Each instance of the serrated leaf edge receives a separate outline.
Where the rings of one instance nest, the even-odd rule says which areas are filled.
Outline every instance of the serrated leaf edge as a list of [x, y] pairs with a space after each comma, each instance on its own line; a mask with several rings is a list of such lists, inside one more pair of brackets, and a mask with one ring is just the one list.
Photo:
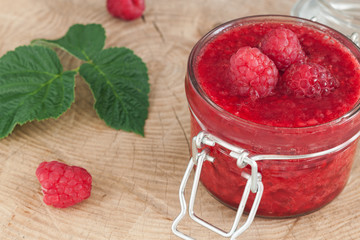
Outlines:
[[[14, 123], [12, 125], [9, 129], [9, 130], [5, 135], [1, 136], [0, 135], [0, 139], [6, 138], [8, 136], [12, 133], [14, 129], [17, 125], [21, 126], [27, 123], [35, 121], [40, 121], [50, 119], [57, 119], [71, 108], [72, 105], [75, 101], [75, 83], [74, 85], [72, 95], [73, 100], [71, 102], [68, 108], [65, 109], [65, 111], [61, 112], [57, 115], [45, 118], [36, 118], [24, 121], [25, 122], [21, 122], [17, 121]], [[74, 79], [75, 79], [77, 72], [75, 71], [65, 71], [60, 74], [56, 74], [57, 77], [49, 80], [46, 85], [49, 86], [50, 86], [50, 80], [51, 82], [53, 81], [58, 77], [61, 76], [66, 73], [70, 72], [74, 72]], [[40, 88], [33, 92], [37, 92], [40, 91], [41, 88]], [[20, 104], [22, 105], [26, 102], [24, 101]], [[15, 111], [17, 111], [18, 107]]]
[[[140, 135], [143, 137], [145, 136], [143, 127], [141, 131], [134, 130], [136, 129], [125, 128], [115, 127], [108, 122], [107, 120], [100, 115], [97, 108], [96, 109], [97, 98], [96, 98], [92, 88], [90, 85], [83, 76], [82, 77], [85, 81], [89, 87], [90, 91], [91, 91], [95, 101], [93, 108], [97, 114], [98, 117], [104, 121], [106, 125], [113, 129], [118, 130], [122, 130], [128, 132], [132, 132]], [[110, 84], [111, 88], [116, 96], [118, 96], [118, 94], [113, 90], [114, 88], [110, 81], [106, 78], [107, 80], [107, 84], [109, 81], [109, 86]], [[96, 64], [92, 63], [86, 63], [84, 64], [89, 64], [93, 66], [97, 69], [98, 69], [98, 66]], [[100, 69], [99, 73], [104, 76], [106, 76]], [[123, 106], [124, 106], [123, 101], [120, 101], [122, 105]], [[123, 107], [123, 109], [127, 111], [126, 108]]]
[[31, 41], [31, 45], [35, 45], [44, 46], [52, 48], [58, 48], [66, 52], [72, 56], [83, 61], [87, 61], [87, 62], [91, 61], [91, 59], [82, 48], [81, 52], [81, 54], [82, 52], [86, 59], [86, 60], [80, 58], [73, 54], [65, 48], [58, 44], [53, 42], [53, 41], [57, 41], [65, 37], [73, 27], [78, 26], [92, 26], [90, 25], [96, 26], [100, 26], [104, 32], [105, 40], [106, 38], [106, 31], [104, 27], [100, 24], [92, 23], [88, 24], [75, 24], [71, 26], [65, 34], [65, 35], [57, 39], [52, 40], [40, 39], [36, 39]]
[[[141, 131], [137, 131], [136, 129], [123, 128], [119, 127], [115, 127], [112, 125], [105, 119], [100, 115], [97, 108], [96, 109], [97, 98], [96, 98], [91, 86], [90, 85], [85, 78], [81, 75], [81, 71], [79, 71], [79, 72], [81, 76], [85, 81], [88, 85], [90, 89], [95, 100], [93, 107], [97, 114], [99, 118], [103, 120], [106, 124], [108, 126], [114, 129], [118, 130], [122, 130], [128, 132], [133, 132], [140, 135], [144, 137], [145, 135], [144, 131], [144, 127], [143, 125]], [[120, 100], [121, 98], [114, 89], [115, 89], [113, 85], [108, 79], [105, 74], [95, 63], [91, 62], [86, 62], [79, 67], [81, 68], [84, 64], [88, 64], [92, 66], [106, 79], [106, 83], [110, 86], [113, 91], [115, 96], [118, 98], [122, 105], [124, 110], [127, 112], [127, 109], [125, 108], [122, 100]], [[146, 69], [146, 74], [148, 71], [148, 69], [146, 65], [142, 60], [139, 56], [139, 58]], [[149, 88], [145, 93], [148, 98], [148, 96], [149, 92]], [[149, 106], [149, 102], [147, 97], [147, 109]], [[134, 55], [138, 57], [131, 49], [129, 49]], [[113, 49], [117, 47], [110, 47], [112, 48], [107, 48], [109, 49]], [[146, 115], [148, 116], [148, 109]]]
[[[72, 94], [72, 100], [68, 108], [61, 112], [57, 115], [51, 117], [45, 118], [36, 118], [32, 119], [22, 122], [15, 122], [8, 132], [5, 136], [0, 136], [0, 139], [4, 138], [10, 135], [13, 131], [16, 126], [19, 125], [21, 126], [27, 123], [35, 120], [39, 121], [49, 119], [56, 119], [58, 118], [71, 108], [72, 105], [75, 101], [75, 80], [76, 74], [80, 72], [81, 66], [85, 64], [89, 64], [93, 66], [106, 80], [106, 84], [108, 84], [113, 91], [114, 95], [118, 98], [125, 112], [128, 113], [121, 98], [114, 89], [113, 85], [106, 76], [106, 75], [97, 65], [93, 63], [89, 56], [82, 50], [83, 55], [85, 56], [87, 60], [77, 68], [73, 70], [67, 71], [62, 71], [61, 75], [57, 74], [55, 78], [48, 80], [52, 82], [58, 77], [66, 73], [67, 72], [74, 72], [74, 82]], [[87, 26], [88, 25], [98, 25], [104, 30], [105, 38], [106, 40], [106, 32], [102, 25], [93, 23], [94, 24], [75, 24], [70, 27], [67, 32], [64, 36], [58, 39], [52, 40], [40, 39], [36, 39], [31, 42], [30, 46], [41, 46], [49, 48], [58, 48], [66, 52], [72, 56], [83, 61], [85, 61], [73, 54], [65, 48], [60, 45], [50, 41], [55, 41], [65, 37], [72, 27], [79, 25]], [[96, 105], [97, 100], [91, 87], [84, 77], [86, 83], [88, 84], [91, 91], [95, 100], [94, 106], [93, 106], [99, 118], [101, 119], [110, 127], [117, 130], [122, 130], [128, 132], [133, 132], [138, 134], [144, 137], [144, 126], [142, 126], [140, 131], [137, 131], [137, 129], [121, 128], [122, 127], [117, 128], [111, 125], [107, 120], [100, 116], [98, 111]], [[146, 115], [148, 118], [148, 112], [149, 102], [148, 95], [150, 91], [150, 85], [147, 80], [148, 87], [145, 93], [147, 97], [146, 102], [147, 102]], [[148, 69], [146, 65], [140, 57], [135, 54], [139, 58], [146, 69], [147, 79], [148, 81]], [[55, 74], [44, 72], [40, 72], [32, 71], [38, 73], [53, 75]], [[134, 52], [130, 49], [129, 49], [132, 53]], [[51, 86], [48, 83], [47, 86]], [[112, 48], [117, 48], [116, 46]], [[36, 91], [40, 91], [41, 87], [40, 89]]]

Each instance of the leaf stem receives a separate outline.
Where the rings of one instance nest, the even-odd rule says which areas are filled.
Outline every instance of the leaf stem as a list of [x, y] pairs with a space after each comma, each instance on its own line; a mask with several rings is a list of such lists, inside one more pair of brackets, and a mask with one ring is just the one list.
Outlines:
[[81, 66], [79, 66], [76, 68], [69, 71], [75, 71], [73, 72], [79, 73], [79, 70]]

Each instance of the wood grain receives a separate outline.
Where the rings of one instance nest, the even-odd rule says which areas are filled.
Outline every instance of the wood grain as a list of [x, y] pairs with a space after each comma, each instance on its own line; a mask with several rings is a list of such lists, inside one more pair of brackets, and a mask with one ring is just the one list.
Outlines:
[[[16, 240], [21, 239], [63, 239], [67, 240], [86, 239], [155, 239], [179, 239], [171, 233], [172, 220], [179, 214], [178, 188], [189, 158], [190, 121], [183, 84], [187, 58], [192, 47], [199, 38], [214, 26], [231, 19], [248, 15], [272, 13], [288, 14], [295, 0], [244, 0], [240, 1], [222, 0], [168, 0], [146, 1], [146, 10], [143, 18], [130, 22], [113, 18], [106, 12], [104, 0], [0, 0], [0, 55], [36, 38], [54, 39], [63, 35], [73, 23], [100, 23], [105, 27], [108, 38], [105, 46], [125, 46], [134, 50], [146, 63], [149, 69], [151, 88], [149, 117], [146, 123], [145, 138], [129, 133], [110, 129], [97, 116], [93, 108], [94, 101], [87, 85], [81, 78], [76, 78], [76, 102], [60, 119], [28, 123], [22, 126], [17, 126], [10, 136], [0, 141], [0, 239]], [[257, 218], [251, 227], [241, 238], [251, 240], [260, 239], [265, 240], [276, 239], [289, 240], [360, 239], [360, 190], [360, 173], [359, 156], [357, 156], [350, 180], [344, 191], [331, 203], [315, 213], [301, 217], [281, 220]], [[92, 196], [82, 203], [67, 209], [55, 209], [44, 204], [39, 184], [34, 174], [39, 162], [59, 159], [69, 164], [84, 166], [93, 175], [93, 187]], [[236, 213], [216, 202], [204, 189], [200, 187], [196, 211], [211, 222], [227, 228]], [[181, 222], [181, 229], [199, 239], [220, 239], [214, 234], [210, 233], [188, 219]], [[81, 62], [60, 52], [61, 59], [66, 69], [76, 68]]]

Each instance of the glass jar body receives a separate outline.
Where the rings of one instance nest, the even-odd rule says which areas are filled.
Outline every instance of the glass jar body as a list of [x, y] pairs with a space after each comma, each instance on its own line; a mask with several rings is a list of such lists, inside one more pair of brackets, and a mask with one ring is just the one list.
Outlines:
[[[231, 144], [245, 149], [252, 155], [262, 154], [289, 155], [299, 155], [315, 153], [333, 148], [345, 142], [357, 134], [360, 128], [359, 110], [355, 108], [340, 120], [317, 126], [302, 128], [290, 128], [274, 127], [257, 124], [235, 117], [217, 106], [204, 94], [194, 74], [196, 60], [206, 43], [227, 29], [240, 25], [264, 21], [290, 22], [294, 24], [307, 24], [326, 32], [342, 43], [353, 52], [356, 58], [360, 59], [359, 49], [348, 39], [339, 33], [319, 24], [313, 23], [302, 19], [283, 16], [257, 16], [233, 21], [218, 27], [205, 36], [194, 48], [190, 55], [185, 83], [187, 97], [191, 113], [191, 132], [192, 138], [201, 131], [206, 131]], [[314, 211], [328, 203], [338, 195], [344, 187], [349, 177], [357, 145], [356, 139], [342, 149], [317, 157], [303, 159], [273, 160], [262, 160], [257, 162], [264, 186], [264, 193], [258, 211], [258, 215], [269, 217], [287, 217], [299, 215]], [[233, 158], [229, 157], [227, 150], [216, 145], [210, 149], [210, 155], [215, 158], [215, 162], [205, 162], [200, 179], [203, 184], [218, 200], [231, 207], [236, 208], [240, 201], [246, 181], [241, 175], [242, 171], [249, 172], [248, 168], [240, 169]], [[248, 211], [253, 199], [250, 195], [246, 208]]]
[[[331, 201], [342, 191], [345, 186], [350, 174], [358, 141], [356, 140], [340, 151], [330, 153], [320, 157], [294, 160], [265, 160], [257, 162], [259, 171], [262, 176], [262, 182], [264, 186], [264, 192], [259, 206], [257, 211], [257, 215], [267, 217], [291, 217], [305, 214], [317, 210]], [[210, 149], [210, 155], [216, 159], [213, 163], [206, 161], [204, 164], [200, 180], [207, 190], [217, 199], [224, 204], [235, 209], [239, 205], [247, 180], [241, 176], [243, 171], [251, 175], [250, 167], [242, 169], [237, 166], [235, 159], [229, 156], [229, 151], [217, 145]], [[191, 116], [191, 137], [196, 136], [202, 129], [194, 116]], [[251, 208], [255, 195], [250, 193], [249, 199], [244, 210], [249, 212]]]

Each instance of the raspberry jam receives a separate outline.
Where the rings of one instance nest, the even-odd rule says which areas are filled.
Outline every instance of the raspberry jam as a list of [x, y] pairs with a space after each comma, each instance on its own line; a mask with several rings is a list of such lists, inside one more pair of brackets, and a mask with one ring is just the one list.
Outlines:
[[[345, 186], [349, 176], [358, 140], [350, 141], [360, 130], [359, 100], [360, 96], [360, 51], [353, 42], [340, 33], [326, 26], [303, 19], [284, 16], [254, 16], [231, 21], [220, 26], [211, 31], [196, 44], [189, 57], [188, 70], [185, 82], [186, 92], [191, 112], [191, 133], [193, 137], [201, 131], [206, 131], [231, 144], [245, 149], [252, 155], [302, 155], [328, 151], [320, 156], [306, 158], [277, 160], [271, 159], [257, 161], [264, 186], [264, 192], [257, 213], [258, 215], [272, 217], [286, 217], [299, 215], [314, 211], [333, 200]], [[255, 100], [247, 96], [240, 96], [233, 93], [229, 72], [229, 62], [232, 55], [241, 47], [257, 47], [263, 36], [276, 27], [284, 27], [294, 32], [297, 36], [308, 60], [326, 67], [339, 82], [339, 86], [328, 94], [316, 98], [296, 96], [288, 93], [279, 81], [272, 94]], [[237, 208], [247, 180], [240, 176], [243, 171], [249, 173], [249, 167], [240, 169], [233, 158], [228, 156], [229, 151], [219, 146], [210, 147], [210, 155], [215, 158], [214, 162], [204, 162], [200, 180], [212, 195], [228, 206]], [[246, 208], [249, 212], [254, 196], [250, 194]], [[280, 79], [284, 71], [279, 71]], [[342, 147], [331, 151], [338, 146]]]

